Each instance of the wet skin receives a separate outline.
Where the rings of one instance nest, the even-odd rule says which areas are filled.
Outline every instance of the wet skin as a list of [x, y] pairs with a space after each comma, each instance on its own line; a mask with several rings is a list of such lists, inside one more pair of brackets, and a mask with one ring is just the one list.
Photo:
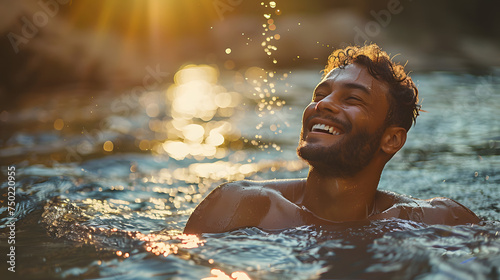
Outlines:
[[435, 198], [427, 200], [420, 200], [389, 192], [376, 190], [384, 166], [405, 143], [407, 133], [404, 128], [386, 125], [385, 120], [390, 105], [387, 99], [388, 87], [385, 83], [373, 78], [362, 65], [352, 64], [342, 69], [334, 69], [315, 88], [312, 102], [305, 108], [303, 116], [303, 125], [298, 148], [298, 154], [311, 165], [306, 179], [263, 181], [241, 181], [224, 184], [218, 187], [201, 202], [191, 216], [183, 232], [190, 234], [224, 232], [245, 227], [257, 227], [267, 230], [276, 230], [306, 225], [336, 225], [350, 222], [397, 218], [430, 224], [454, 225], [480, 222], [479, 218], [467, 208], [448, 198]]

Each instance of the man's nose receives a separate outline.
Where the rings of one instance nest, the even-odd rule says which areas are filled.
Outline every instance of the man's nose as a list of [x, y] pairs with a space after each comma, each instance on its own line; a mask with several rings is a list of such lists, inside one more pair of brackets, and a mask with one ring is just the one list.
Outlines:
[[338, 99], [337, 101], [333, 93], [320, 100], [316, 105], [315, 108], [316, 111], [321, 111], [325, 110], [330, 112], [333, 113], [338, 113], [340, 109], [339, 106]]

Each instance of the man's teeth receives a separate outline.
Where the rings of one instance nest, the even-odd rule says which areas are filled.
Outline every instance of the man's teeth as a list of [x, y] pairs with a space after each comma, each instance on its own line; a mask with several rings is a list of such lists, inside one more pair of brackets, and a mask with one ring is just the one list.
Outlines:
[[321, 130], [329, 133], [333, 135], [339, 135], [340, 133], [333, 128], [335, 127], [330, 127], [330, 126], [323, 124], [315, 124], [312, 128], [312, 130]]

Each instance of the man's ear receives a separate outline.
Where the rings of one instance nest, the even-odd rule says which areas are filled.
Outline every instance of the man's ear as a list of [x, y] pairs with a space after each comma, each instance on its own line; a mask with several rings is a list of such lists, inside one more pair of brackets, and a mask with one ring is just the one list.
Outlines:
[[407, 136], [407, 132], [405, 128], [395, 126], [391, 126], [386, 128], [385, 132], [382, 138], [381, 145], [381, 149], [386, 153], [392, 156], [401, 149], [404, 145], [406, 141]]

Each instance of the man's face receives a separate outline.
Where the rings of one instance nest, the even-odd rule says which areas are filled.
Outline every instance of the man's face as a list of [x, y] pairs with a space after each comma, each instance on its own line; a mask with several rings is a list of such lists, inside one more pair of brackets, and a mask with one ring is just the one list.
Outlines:
[[333, 69], [315, 88], [312, 102], [305, 108], [303, 116], [303, 123], [299, 145], [297, 149], [298, 155], [314, 167], [320, 167], [332, 176], [351, 177], [365, 167], [379, 150], [381, 138], [386, 128], [385, 121], [389, 106], [387, 99], [388, 86], [384, 83], [371, 76], [366, 68], [357, 64], [351, 64], [342, 69]]

